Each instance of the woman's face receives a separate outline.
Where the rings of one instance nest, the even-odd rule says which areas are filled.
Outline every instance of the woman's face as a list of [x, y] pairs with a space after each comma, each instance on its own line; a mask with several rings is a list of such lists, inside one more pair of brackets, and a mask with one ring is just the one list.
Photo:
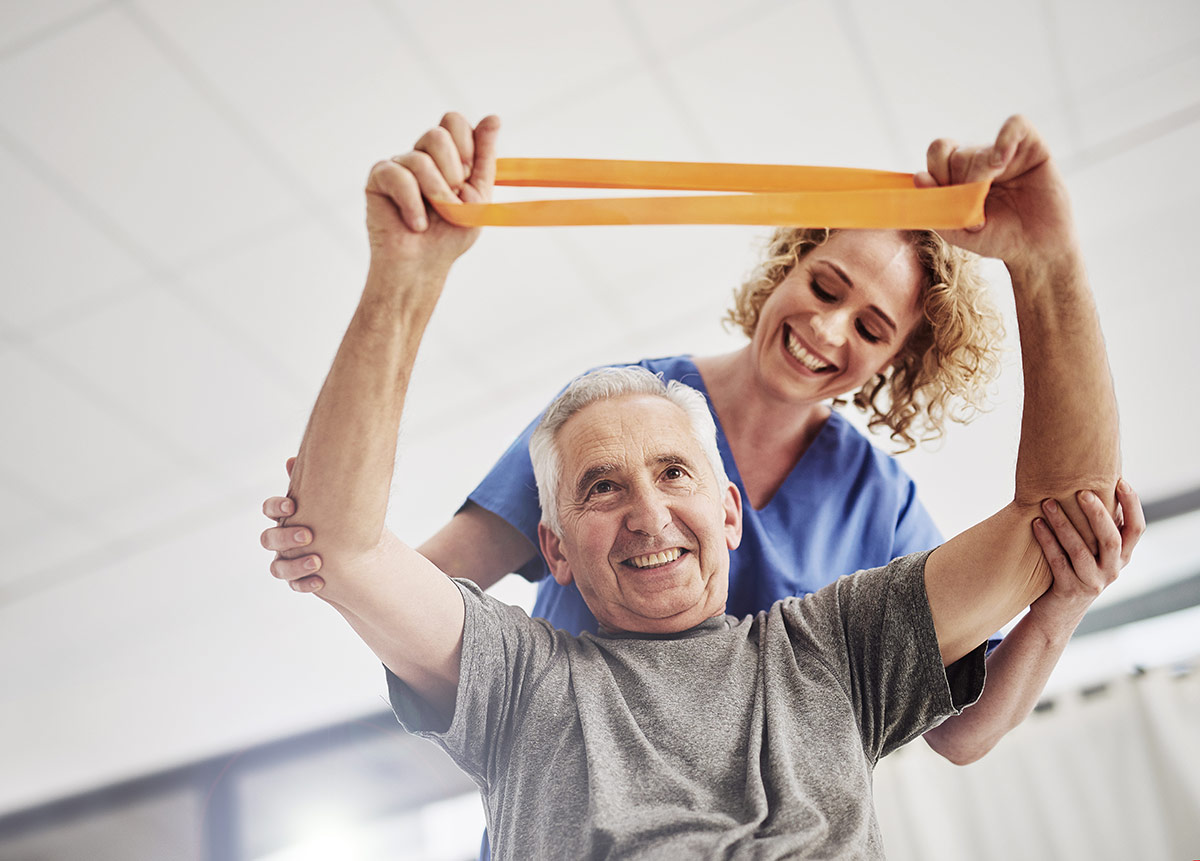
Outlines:
[[794, 401], [816, 402], [855, 391], [889, 365], [923, 317], [920, 302], [925, 275], [904, 235], [894, 231], [839, 231], [808, 253], [777, 287], [763, 305], [751, 344], [759, 378], [778, 396]]

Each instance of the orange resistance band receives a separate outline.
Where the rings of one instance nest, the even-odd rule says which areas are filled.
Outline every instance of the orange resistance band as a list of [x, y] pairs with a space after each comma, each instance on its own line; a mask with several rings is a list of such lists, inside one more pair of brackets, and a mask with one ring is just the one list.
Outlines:
[[984, 202], [990, 185], [989, 181], [924, 189], [914, 188], [912, 174], [846, 168], [773, 165], [574, 159], [530, 159], [506, 158], [497, 160], [496, 186], [639, 189], [727, 192], [711, 195], [542, 200], [483, 204], [431, 201], [431, 205], [446, 220], [460, 226], [629, 225], [638, 224], [717, 224], [909, 229], [956, 229], [984, 223]]

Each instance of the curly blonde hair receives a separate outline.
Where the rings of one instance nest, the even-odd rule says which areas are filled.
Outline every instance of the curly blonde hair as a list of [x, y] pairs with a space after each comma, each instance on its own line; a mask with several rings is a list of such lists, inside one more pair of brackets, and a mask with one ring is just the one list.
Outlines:
[[[890, 364], [852, 396], [852, 403], [869, 416], [870, 429], [889, 428], [891, 438], [906, 451], [920, 443], [943, 436], [947, 419], [965, 424], [985, 408], [986, 389], [998, 374], [1004, 329], [1001, 317], [988, 295], [975, 255], [952, 246], [932, 231], [904, 231], [927, 278], [922, 293], [923, 318]], [[826, 242], [835, 230], [820, 228], [780, 228], [769, 239], [765, 258], [734, 295], [734, 305], [724, 318], [752, 338], [765, 301], [805, 255]], [[847, 403], [840, 397], [834, 405]]]

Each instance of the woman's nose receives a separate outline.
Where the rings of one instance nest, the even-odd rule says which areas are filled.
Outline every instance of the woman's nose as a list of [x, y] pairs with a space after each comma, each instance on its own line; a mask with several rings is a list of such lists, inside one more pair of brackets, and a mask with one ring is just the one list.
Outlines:
[[812, 321], [813, 330], [824, 343], [834, 346], [839, 346], [846, 342], [846, 330], [848, 322], [848, 315], [841, 311], [831, 311], [826, 313], [815, 315]]

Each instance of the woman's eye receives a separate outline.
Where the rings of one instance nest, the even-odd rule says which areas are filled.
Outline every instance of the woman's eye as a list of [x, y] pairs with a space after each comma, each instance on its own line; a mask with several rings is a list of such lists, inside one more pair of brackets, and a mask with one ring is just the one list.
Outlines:
[[815, 279], [811, 283], [811, 289], [814, 295], [820, 300], [824, 302], [833, 302], [836, 298], [833, 294], [821, 287], [821, 286]]
[[883, 339], [872, 332], [860, 321], [856, 322], [856, 327], [859, 333], [869, 342], [873, 344], [878, 343]]

